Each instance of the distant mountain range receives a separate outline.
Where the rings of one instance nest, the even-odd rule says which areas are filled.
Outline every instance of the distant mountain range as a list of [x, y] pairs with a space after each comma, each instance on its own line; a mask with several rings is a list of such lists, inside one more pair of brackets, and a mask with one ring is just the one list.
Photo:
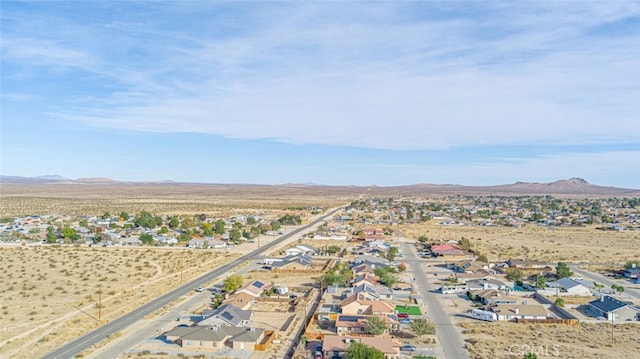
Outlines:
[[312, 188], [321, 188], [325, 190], [335, 189], [340, 191], [367, 192], [372, 195], [409, 194], [420, 195], [430, 194], [449, 195], [545, 195], [601, 196], [634, 197], [640, 196], [640, 190], [594, 185], [581, 178], [573, 178], [555, 181], [550, 183], [520, 182], [510, 184], [487, 186], [469, 186], [449, 184], [420, 184], [401, 186], [329, 186], [310, 183], [300, 184], [290, 183], [270, 186], [264, 185], [214, 184], [176, 182], [168, 180], [164, 181], [132, 182], [118, 181], [103, 177], [71, 179], [56, 175], [49, 175], [33, 177], [12, 176], [0, 175], [0, 184], [43, 185], [98, 185], [102, 186], [117, 185], [171, 186], [175, 185], [184, 186], [205, 186], [214, 187], [218, 186], [251, 187]]

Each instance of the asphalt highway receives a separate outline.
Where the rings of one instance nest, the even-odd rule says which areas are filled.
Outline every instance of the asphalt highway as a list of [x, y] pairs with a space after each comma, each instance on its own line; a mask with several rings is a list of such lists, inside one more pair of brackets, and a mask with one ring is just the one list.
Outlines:
[[42, 357], [46, 359], [65, 359], [72, 358], [77, 354], [94, 345], [104, 340], [110, 335], [126, 328], [147, 315], [176, 300], [191, 291], [202, 283], [208, 282], [218, 277], [223, 276], [246, 260], [250, 260], [280, 244], [288, 239], [320, 222], [325, 220], [337, 212], [340, 208], [336, 208], [325, 215], [306, 225], [302, 226], [259, 248], [211, 271], [153, 300], [146, 304], [78, 338], [60, 347], [47, 355]]
[[593, 281], [604, 285], [606, 289], [611, 289], [611, 285], [615, 284], [617, 285], [621, 285], [626, 289], [623, 293], [624, 296], [627, 296], [640, 301], [640, 293], [639, 286], [631, 284], [626, 280], [617, 280], [610, 277], [605, 276], [599, 273], [590, 272], [582, 269], [577, 266], [573, 264], [570, 264], [569, 267], [574, 272], [574, 276], [579, 275], [585, 279]]

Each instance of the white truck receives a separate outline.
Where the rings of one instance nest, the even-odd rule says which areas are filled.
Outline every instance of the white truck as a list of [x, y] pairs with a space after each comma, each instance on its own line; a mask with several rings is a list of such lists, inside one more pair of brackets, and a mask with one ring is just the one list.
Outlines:
[[497, 321], [497, 314], [493, 312], [477, 309], [475, 309], [471, 311], [471, 317], [475, 319], [487, 321], [491, 322], [496, 321]]

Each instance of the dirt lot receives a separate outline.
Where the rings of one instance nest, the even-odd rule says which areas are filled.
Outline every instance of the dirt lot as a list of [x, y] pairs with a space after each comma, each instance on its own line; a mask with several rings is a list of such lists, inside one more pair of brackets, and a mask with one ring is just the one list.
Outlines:
[[440, 225], [438, 220], [433, 220], [424, 224], [408, 225], [398, 227], [407, 238], [417, 238], [422, 235], [426, 235], [430, 240], [438, 241], [443, 240], [458, 240], [464, 237], [470, 240], [472, 248], [487, 256], [490, 261], [495, 261], [526, 257], [532, 259], [552, 261], [588, 261], [596, 263], [621, 263], [640, 257], [640, 231], [607, 231], [597, 230], [595, 226], [577, 227], [567, 227], [551, 229], [535, 225], [526, 225], [519, 229], [506, 227], [466, 226], [450, 226]]
[[[205, 271], [237, 256], [212, 250], [186, 250], [142, 248], [63, 247], [51, 246], [27, 246], [23, 247], [0, 247], [0, 260], [5, 274], [0, 279], [0, 300], [2, 304], [0, 320], [0, 345], [4, 354], [18, 358], [31, 358], [36, 357], [104, 322], [117, 317], [180, 284], [181, 260], [183, 281], [193, 278]], [[102, 302], [102, 309], [98, 310], [98, 302]]]
[[538, 351], [538, 357], [579, 358], [634, 358], [640, 351], [640, 325], [634, 324], [623, 324], [615, 326], [613, 343], [611, 336], [611, 326], [607, 324], [551, 325], [519, 324], [508, 322], [496, 322], [492, 323], [476, 322], [470, 322], [459, 325], [464, 329], [464, 335], [467, 339], [467, 347], [473, 359], [496, 358], [522, 358], [526, 351]]

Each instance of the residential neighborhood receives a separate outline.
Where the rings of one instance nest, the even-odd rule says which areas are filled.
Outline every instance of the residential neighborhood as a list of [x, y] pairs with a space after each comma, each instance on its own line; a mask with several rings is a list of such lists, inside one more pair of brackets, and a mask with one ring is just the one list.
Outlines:
[[[629, 260], [604, 272], [587, 272], [604, 279], [584, 278], [584, 271], [571, 262], [524, 255], [500, 258], [498, 254], [486, 252], [485, 244], [461, 235], [458, 239], [434, 235], [410, 234], [413, 226], [429, 223], [436, 228], [502, 226], [513, 229], [587, 225], [579, 221], [551, 222], [562, 210], [544, 210], [544, 206], [577, 208], [588, 203], [560, 202], [543, 197], [534, 202], [513, 198], [476, 199], [458, 198], [445, 205], [402, 199], [375, 199], [353, 202], [285, 243], [245, 262], [243, 269], [196, 288], [192, 295], [199, 304], [181, 312], [155, 336], [137, 345], [137, 352], [201, 353], [205, 356], [259, 358], [269, 355], [302, 358], [347, 358], [350, 352], [361, 347], [381, 353], [384, 358], [434, 358], [455, 356], [451, 350], [465, 350], [467, 338], [449, 330], [465, 323], [534, 323], [572, 326], [579, 323], [640, 324], [640, 297], [636, 295], [640, 261]], [[8, 219], [1, 226], [3, 244], [18, 246], [63, 246], [93, 248], [168, 248], [216, 253], [247, 253], [294, 230], [303, 221], [309, 221], [311, 210], [293, 213], [258, 213], [218, 218], [206, 216], [158, 216], [148, 213], [72, 217], [52, 215], [35, 215]], [[588, 202], [621, 227], [617, 231], [635, 231], [639, 228], [634, 214], [614, 207], [621, 202]], [[599, 214], [590, 213], [587, 218], [605, 223]], [[584, 218], [564, 213], [564, 218]]]

